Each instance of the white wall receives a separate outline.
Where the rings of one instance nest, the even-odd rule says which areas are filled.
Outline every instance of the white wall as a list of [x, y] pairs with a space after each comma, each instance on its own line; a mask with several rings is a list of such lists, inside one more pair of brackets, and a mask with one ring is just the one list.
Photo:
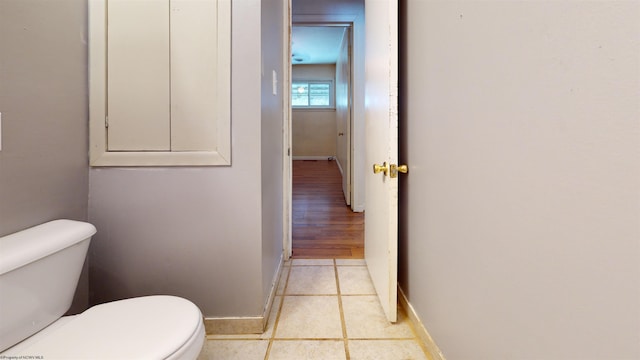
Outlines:
[[[294, 157], [331, 157], [336, 156], [336, 113], [335, 109], [306, 109], [294, 108], [292, 111], [292, 153]], [[331, 64], [317, 65], [292, 65], [292, 80], [328, 80], [333, 81], [335, 86], [335, 65]]]
[[[88, 179], [87, 110], [86, 1], [39, 1], [1, 0], [0, 5], [0, 109], [2, 113], [2, 149], [0, 153], [0, 237], [51, 220], [62, 218], [87, 220]], [[72, 311], [83, 311], [88, 302], [88, 277], [83, 273]]]
[[335, 64], [300, 64], [296, 65], [292, 65], [292, 80], [328, 80], [335, 81]]
[[[270, 142], [263, 144], [264, 136], [280, 131], [262, 128], [271, 126], [278, 106], [270, 98], [263, 101], [261, 77], [261, 19], [271, 21], [270, 14], [263, 17], [260, 0], [232, 1], [232, 165], [228, 167], [188, 168], [93, 168], [90, 173], [89, 218], [99, 228], [90, 250], [92, 302], [96, 303], [124, 297], [160, 293], [180, 295], [190, 299], [198, 305], [206, 317], [257, 316], [262, 314], [265, 298], [264, 289], [271, 280], [282, 239], [277, 239], [278, 245], [272, 243], [279, 233], [265, 224], [278, 220], [278, 214], [263, 216], [263, 205], [269, 205], [269, 212], [278, 213], [280, 204], [271, 196], [262, 193], [276, 188], [277, 176], [271, 172], [263, 174], [263, 163], [272, 160], [274, 151], [282, 151]], [[265, 56], [265, 73], [274, 62], [269, 53]]]
[[640, 2], [574, 2], [469, 1], [451, 2], [408, 0], [400, 21], [406, 40], [401, 68], [406, 70], [402, 76], [401, 161], [410, 164], [409, 176], [402, 178], [400, 283], [447, 359], [639, 359], [640, 355]]

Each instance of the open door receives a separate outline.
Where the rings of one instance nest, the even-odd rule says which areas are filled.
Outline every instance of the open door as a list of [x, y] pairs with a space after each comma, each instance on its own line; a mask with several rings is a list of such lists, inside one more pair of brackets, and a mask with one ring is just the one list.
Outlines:
[[366, 45], [365, 80], [366, 160], [369, 168], [365, 177], [366, 210], [365, 231], [365, 255], [366, 263], [380, 301], [388, 320], [394, 323], [397, 319], [397, 262], [398, 254], [397, 231], [398, 188], [397, 169], [398, 145], [397, 141], [398, 111], [398, 9], [397, 0], [365, 0]]
[[351, 115], [351, 56], [350, 52], [351, 44], [351, 27], [345, 27], [336, 65], [336, 70], [335, 93], [337, 136], [336, 145], [337, 149], [336, 154], [337, 160], [342, 176], [342, 188], [345, 199], [347, 205], [351, 205], [351, 143], [350, 139], [351, 135], [350, 129]]

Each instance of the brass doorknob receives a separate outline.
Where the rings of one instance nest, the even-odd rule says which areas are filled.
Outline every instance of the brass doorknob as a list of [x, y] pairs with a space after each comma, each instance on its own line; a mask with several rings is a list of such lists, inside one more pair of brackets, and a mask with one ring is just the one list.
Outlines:
[[403, 173], [408, 173], [408, 169], [407, 165], [401, 165], [391, 164], [389, 169], [391, 178], [395, 178], [398, 176], [398, 172]]
[[389, 169], [389, 168], [386, 162], [384, 162], [383, 165], [375, 164], [373, 166], [373, 170], [374, 174], [379, 174], [377, 173], [383, 172], [385, 176], [388, 175]]

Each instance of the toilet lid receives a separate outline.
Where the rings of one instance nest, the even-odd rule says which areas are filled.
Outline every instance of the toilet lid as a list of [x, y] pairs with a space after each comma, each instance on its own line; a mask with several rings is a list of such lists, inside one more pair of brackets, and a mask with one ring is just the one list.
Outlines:
[[182, 347], [194, 335], [202, 321], [202, 316], [198, 308], [188, 300], [172, 296], [149, 296], [117, 301], [95, 306], [78, 315], [55, 331], [21, 350], [22, 355], [42, 356], [46, 359], [165, 359]]

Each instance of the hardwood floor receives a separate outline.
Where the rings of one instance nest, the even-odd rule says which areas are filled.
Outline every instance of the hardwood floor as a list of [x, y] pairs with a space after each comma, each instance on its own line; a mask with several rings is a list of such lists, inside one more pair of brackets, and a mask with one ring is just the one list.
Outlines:
[[293, 196], [292, 249], [292, 258], [345, 258], [362, 259], [364, 255], [364, 213], [354, 213], [346, 203], [342, 192], [341, 175], [335, 161], [318, 161], [296, 160], [293, 164]]

